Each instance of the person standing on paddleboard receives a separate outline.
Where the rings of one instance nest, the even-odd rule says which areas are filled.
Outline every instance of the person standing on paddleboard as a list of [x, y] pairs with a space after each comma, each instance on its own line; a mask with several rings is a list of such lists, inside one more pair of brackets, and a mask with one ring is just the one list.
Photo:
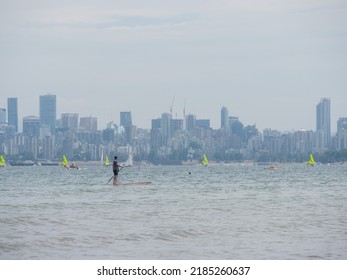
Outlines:
[[118, 173], [120, 169], [118, 168], [122, 166], [118, 165], [118, 160], [117, 162], [118, 157], [116, 156], [114, 157], [113, 166], [114, 179], [113, 184], [116, 185], [118, 184], [117, 178], [118, 180]]

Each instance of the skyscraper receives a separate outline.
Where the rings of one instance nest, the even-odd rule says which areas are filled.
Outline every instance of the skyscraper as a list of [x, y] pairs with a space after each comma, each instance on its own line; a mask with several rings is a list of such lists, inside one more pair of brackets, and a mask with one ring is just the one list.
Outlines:
[[225, 128], [223, 129], [227, 130], [229, 126], [228, 123], [229, 117], [228, 113], [228, 109], [226, 107], [222, 107], [221, 112], [221, 128]]
[[6, 109], [4, 108], [0, 108], [0, 125], [5, 125], [6, 123]]
[[131, 112], [120, 112], [120, 125], [124, 127], [124, 128], [132, 126], [132, 119]]
[[40, 124], [49, 126], [51, 130], [51, 133], [54, 134], [56, 125], [56, 97], [57, 96], [48, 94], [49, 95], [46, 95], [40, 96]]
[[187, 117], [186, 124], [187, 122], [187, 130], [190, 131], [194, 130], [196, 127], [196, 116], [191, 114], [190, 113]]
[[164, 146], [168, 146], [169, 142], [171, 138], [171, 123], [172, 115], [168, 113], [163, 113], [161, 117], [161, 128], [163, 143]]
[[331, 126], [330, 119], [330, 99], [328, 98], [322, 98], [316, 107], [316, 128], [317, 132], [319, 132], [323, 133], [324, 140], [323, 141], [324, 148], [328, 148], [330, 144], [331, 136], [331, 129], [330, 124]]
[[17, 98], [8, 98], [7, 100], [8, 118], [8, 124], [9, 126], [13, 126], [15, 128], [15, 132], [18, 132], [18, 107]]
[[132, 119], [131, 112], [120, 112], [120, 125], [124, 127], [125, 133], [125, 137], [126, 143], [132, 144], [133, 135], [132, 124]]

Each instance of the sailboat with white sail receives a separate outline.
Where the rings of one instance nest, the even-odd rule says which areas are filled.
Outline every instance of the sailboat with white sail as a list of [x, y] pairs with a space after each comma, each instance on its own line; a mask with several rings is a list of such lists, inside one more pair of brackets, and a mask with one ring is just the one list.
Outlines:
[[132, 166], [133, 166], [133, 156], [131, 151], [130, 149], [128, 156], [128, 158], [124, 165], [129, 167]]

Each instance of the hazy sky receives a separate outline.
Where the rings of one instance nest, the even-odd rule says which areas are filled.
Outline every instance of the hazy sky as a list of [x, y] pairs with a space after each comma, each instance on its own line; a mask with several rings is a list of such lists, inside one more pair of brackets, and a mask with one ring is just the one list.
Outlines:
[[18, 97], [20, 124], [23, 116], [39, 115], [39, 96], [49, 93], [57, 95], [57, 118], [62, 113], [77, 113], [81, 116], [94, 116], [98, 118], [98, 128], [103, 129], [109, 121], [119, 122], [119, 111], [131, 111], [134, 125], [150, 129], [151, 119], [160, 117], [163, 112], [168, 112], [173, 100], [173, 115], [183, 119], [184, 103], [187, 113], [195, 114], [199, 119], [210, 118], [213, 128], [220, 128], [220, 111], [222, 106], [227, 106], [230, 115], [238, 117], [245, 125], [256, 124], [259, 129], [270, 128], [282, 131], [296, 129], [316, 129], [315, 113], [316, 105], [323, 96], [331, 98], [332, 131], [336, 131], [337, 117], [347, 117], [347, 0], [184, 0], [164, 1], [160, 0], [116, 1], [65, 0], [53, 1], [0, 0], [0, 107], [7, 107], [7, 97]]

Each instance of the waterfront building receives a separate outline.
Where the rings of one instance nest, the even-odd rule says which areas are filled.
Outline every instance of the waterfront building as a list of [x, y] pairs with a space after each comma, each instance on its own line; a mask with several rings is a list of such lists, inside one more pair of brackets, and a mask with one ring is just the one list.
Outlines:
[[55, 146], [54, 136], [47, 136], [43, 138], [42, 144], [42, 148], [43, 158], [49, 160], [53, 160], [55, 157], [54, 145]]
[[312, 131], [312, 130], [307, 131], [303, 129], [300, 130], [295, 132], [294, 135], [294, 150], [296, 154], [308, 154], [313, 151], [314, 136], [317, 134]]
[[8, 119], [8, 124], [9, 126], [13, 126], [15, 128], [15, 132], [18, 132], [18, 105], [17, 98], [8, 98], [7, 101]]
[[281, 152], [281, 142], [282, 144], [281, 137], [281, 132], [280, 132], [276, 130], [268, 129], [264, 129], [263, 132], [263, 140], [265, 148], [269, 151], [270, 154], [277, 154]]
[[59, 156], [62, 157], [63, 153], [67, 158], [69, 160], [74, 160], [73, 154], [74, 140], [71, 138], [63, 138], [62, 145], [62, 155]]

